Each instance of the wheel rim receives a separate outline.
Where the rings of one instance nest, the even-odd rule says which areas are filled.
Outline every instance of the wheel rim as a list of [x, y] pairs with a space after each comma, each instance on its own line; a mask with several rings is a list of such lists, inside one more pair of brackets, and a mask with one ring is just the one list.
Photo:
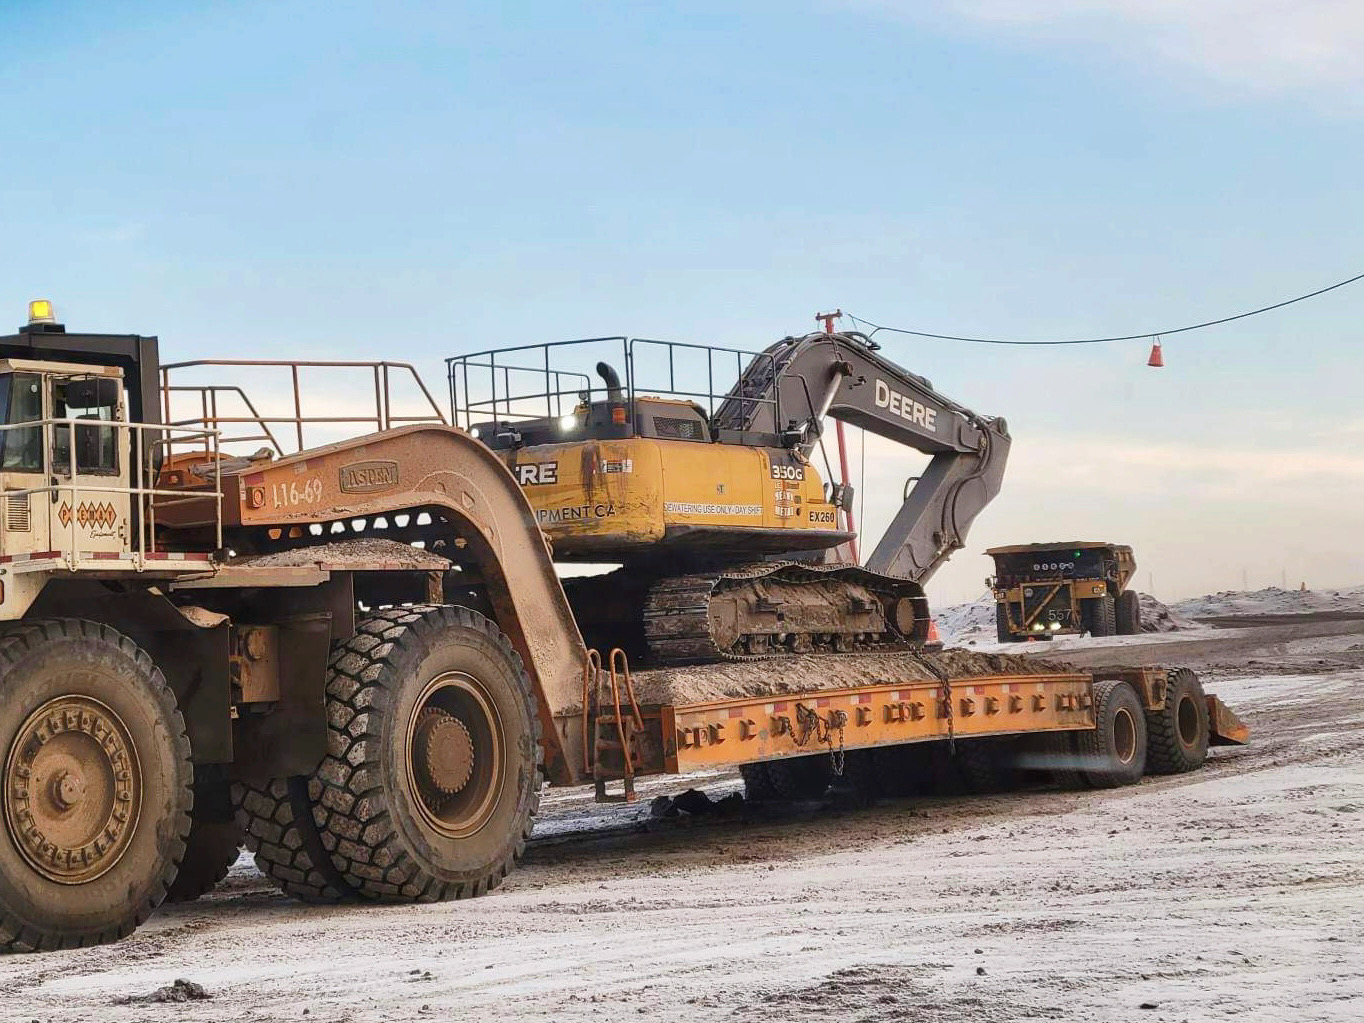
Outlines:
[[92, 882], [113, 868], [126, 850], [136, 829], [143, 801], [143, 780], [136, 750], [128, 730], [116, 713], [101, 702], [82, 696], [63, 696], [45, 703], [24, 722], [10, 748], [5, 765], [3, 801], [6, 823], [22, 855], [39, 874], [58, 883], [75, 885]]
[[1187, 747], [1192, 747], [1197, 744], [1199, 736], [1199, 718], [1197, 705], [1193, 699], [1187, 695], [1183, 695], [1178, 702], [1176, 713], [1177, 728], [1181, 742]]
[[1115, 755], [1118, 761], [1123, 764], [1130, 764], [1136, 755], [1136, 730], [1135, 721], [1129, 710], [1119, 709], [1114, 716], [1113, 727], [1114, 749]]
[[425, 686], [409, 721], [405, 745], [408, 783], [424, 822], [437, 833], [450, 838], [468, 837], [486, 824], [497, 805], [506, 777], [503, 763], [504, 731], [496, 708], [482, 684], [464, 672], [449, 672], [436, 677]]

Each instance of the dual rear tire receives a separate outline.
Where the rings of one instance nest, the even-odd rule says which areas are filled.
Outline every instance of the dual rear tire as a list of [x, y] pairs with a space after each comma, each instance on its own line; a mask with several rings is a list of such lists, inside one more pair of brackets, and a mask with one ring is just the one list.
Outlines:
[[483, 616], [464, 608], [433, 606], [382, 610], [358, 622], [355, 635], [333, 650], [327, 683], [328, 754], [314, 775], [237, 786], [238, 815], [259, 868], [290, 894], [308, 901], [432, 902], [480, 895], [498, 886], [524, 852], [541, 790], [542, 756], [533, 690], [520, 659], [505, 636]]

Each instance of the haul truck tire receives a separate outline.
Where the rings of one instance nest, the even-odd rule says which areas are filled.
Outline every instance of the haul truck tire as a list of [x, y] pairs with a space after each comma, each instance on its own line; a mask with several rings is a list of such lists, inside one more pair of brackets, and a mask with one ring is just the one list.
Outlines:
[[479, 896], [497, 887], [523, 854], [540, 796], [543, 757], [534, 691], [517, 652], [493, 623], [478, 613], [462, 607], [418, 606], [377, 612], [357, 623], [356, 633], [333, 654], [327, 683], [328, 753], [317, 773], [322, 786], [315, 813], [321, 840], [346, 884], [363, 899], [390, 902], [432, 902]]
[[1076, 744], [1076, 733], [1067, 731], [1046, 734], [1040, 737], [1043, 751], [1043, 763], [1047, 765], [1053, 783], [1063, 790], [1076, 790], [1088, 788], [1088, 783], [1078, 766], [1080, 762]]
[[1183, 773], [1200, 767], [1206, 761], [1210, 736], [1207, 704], [1200, 681], [1194, 673], [1186, 668], [1170, 672], [1164, 708], [1145, 712], [1148, 731], [1148, 768], [1152, 773], [1161, 774]]
[[131, 933], [164, 900], [184, 854], [193, 798], [189, 740], [173, 694], [149, 656], [128, 638], [105, 626], [85, 620], [55, 619], [13, 625], [0, 633], [0, 757], [3, 764], [3, 828], [0, 832], [0, 950], [33, 951], [80, 947], [114, 941]]
[[998, 641], [1002, 643], [1013, 642], [1017, 640], [1010, 629], [1008, 609], [1006, 605], [999, 602], [996, 606], [996, 621]]
[[1140, 598], [1136, 591], [1130, 590], [1123, 590], [1116, 599], [1116, 630], [1118, 635], [1138, 635], [1142, 632], [1141, 619]]
[[1020, 772], [1018, 768], [1017, 745], [1010, 737], [994, 738], [957, 739], [955, 745], [954, 766], [967, 792], [974, 794], [988, 794], [1004, 792], [1018, 787], [1021, 781]]
[[1144, 708], [1133, 687], [1126, 682], [1113, 680], [1095, 682], [1093, 690], [1096, 727], [1074, 733], [1081, 772], [1089, 785], [1094, 788], [1112, 788], [1137, 783], [1144, 774], [1147, 757], [1147, 728]]
[[186, 902], [195, 900], [221, 882], [238, 857], [243, 841], [242, 828], [234, 817], [229, 783], [224, 776], [210, 768], [200, 767], [195, 770], [194, 805], [185, 851], [178, 873], [167, 894], [167, 902]]
[[768, 778], [779, 799], [792, 802], [818, 799], [825, 794], [834, 777], [833, 768], [828, 752], [822, 754], [799, 756], [764, 762]]
[[1086, 629], [1092, 637], [1110, 637], [1117, 634], [1117, 617], [1115, 601], [1111, 594], [1084, 601], [1082, 612]]
[[233, 800], [246, 847], [252, 852], [258, 869], [286, 894], [300, 901], [313, 904], [329, 904], [356, 899], [356, 895], [332, 863], [323, 845], [314, 819], [316, 803], [321, 793], [321, 784], [316, 778], [298, 777], [274, 779], [264, 783], [242, 782], [233, 785]]
[[740, 764], [739, 771], [744, 783], [744, 790], [745, 801], [752, 804], [771, 803], [779, 798], [777, 791], [773, 785], [763, 762]]

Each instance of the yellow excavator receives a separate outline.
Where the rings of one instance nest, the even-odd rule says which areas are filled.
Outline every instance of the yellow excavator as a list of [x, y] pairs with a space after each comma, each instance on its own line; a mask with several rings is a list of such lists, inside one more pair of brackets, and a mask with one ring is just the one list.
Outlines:
[[[484, 351], [447, 359], [453, 419], [500, 455], [523, 488], [559, 562], [616, 563], [618, 571], [564, 580], [588, 645], [620, 646], [653, 664], [761, 657], [792, 653], [911, 649], [924, 645], [930, 621], [923, 584], [963, 541], [974, 518], [998, 492], [1011, 441], [1004, 420], [978, 415], [937, 392], [929, 381], [894, 364], [863, 333], [846, 332], [787, 337], [759, 352], [622, 337], [589, 339]], [[852, 489], [821, 475], [815, 463], [828, 419], [844, 421], [932, 456], [922, 474], [906, 481], [901, 508], [863, 566], [850, 562]], [[716, 380], [734, 380], [718, 391]]]

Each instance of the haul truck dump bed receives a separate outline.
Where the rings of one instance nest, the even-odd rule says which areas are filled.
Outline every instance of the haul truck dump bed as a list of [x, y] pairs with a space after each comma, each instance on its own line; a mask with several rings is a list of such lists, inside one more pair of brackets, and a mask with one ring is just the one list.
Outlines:
[[[194, 899], [221, 878], [244, 840], [262, 871], [284, 891], [307, 902], [424, 902], [478, 896], [498, 886], [523, 853], [546, 776], [553, 784], [595, 783], [602, 798], [630, 797], [635, 776], [738, 764], [753, 799], [817, 794], [839, 775], [869, 792], [907, 790], [948, 763], [978, 786], [1028, 766], [1053, 772], [1058, 781], [1110, 786], [1200, 765], [1210, 741], [1244, 741], [1244, 728], [1185, 671], [1073, 672], [1058, 666], [962, 653], [834, 654], [734, 660], [631, 675], [623, 654], [586, 651], [534, 514], [511, 471], [484, 444], [432, 414], [397, 416], [388, 383], [411, 368], [382, 363], [335, 366], [374, 375], [374, 412], [307, 420], [296, 381], [312, 364], [270, 364], [294, 379], [294, 411], [281, 420], [259, 415], [229, 376], [244, 364], [213, 363], [211, 384], [160, 383], [155, 338], [66, 334], [48, 313], [0, 344], [0, 489], [0, 949], [39, 950], [109, 942], [129, 933], [166, 898]], [[364, 435], [287, 452], [278, 440], [306, 425], [374, 424]], [[199, 411], [188, 419], [171, 414], [174, 394], [194, 398]], [[229, 398], [246, 403], [246, 415], [221, 410]]]

